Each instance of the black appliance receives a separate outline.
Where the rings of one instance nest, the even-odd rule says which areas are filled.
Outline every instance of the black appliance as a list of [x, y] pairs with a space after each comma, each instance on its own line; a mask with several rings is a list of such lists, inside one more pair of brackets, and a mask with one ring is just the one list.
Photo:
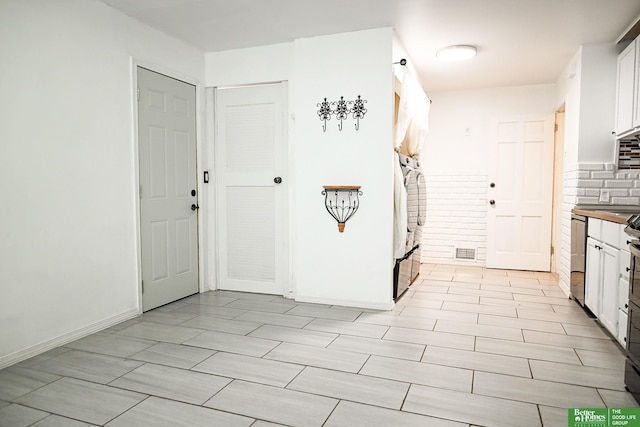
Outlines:
[[397, 259], [395, 264], [394, 271], [393, 294], [394, 301], [403, 295], [410, 285], [418, 276], [420, 269], [420, 250], [419, 252], [420, 245], [416, 245], [415, 247], [405, 254], [403, 258]]
[[640, 215], [631, 215], [627, 220], [627, 226], [624, 231], [632, 238], [629, 241], [630, 258], [629, 273], [629, 300], [626, 350], [627, 356], [625, 370], [625, 382], [626, 388], [640, 404]]
[[584, 307], [585, 291], [586, 246], [587, 239], [586, 226], [586, 217], [581, 215], [572, 214], [571, 219], [571, 255], [570, 264], [571, 268], [570, 281], [571, 293], [572, 297], [580, 306]]

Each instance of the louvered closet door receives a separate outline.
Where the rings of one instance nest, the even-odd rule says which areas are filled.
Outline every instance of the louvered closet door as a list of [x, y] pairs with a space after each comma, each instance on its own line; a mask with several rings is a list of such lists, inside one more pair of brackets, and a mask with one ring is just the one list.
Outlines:
[[[286, 144], [284, 118], [285, 83], [235, 88], [218, 89], [216, 93], [216, 138], [217, 200], [220, 282], [221, 289], [282, 295], [286, 289], [288, 252], [287, 229], [288, 220], [286, 207], [288, 179], [285, 169]], [[275, 183], [275, 177], [281, 177], [281, 183]]]

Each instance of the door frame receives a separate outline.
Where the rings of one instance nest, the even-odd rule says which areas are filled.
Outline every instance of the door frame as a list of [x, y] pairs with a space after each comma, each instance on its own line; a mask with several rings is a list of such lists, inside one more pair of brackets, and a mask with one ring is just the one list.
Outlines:
[[565, 113], [565, 102], [555, 111], [554, 120], [554, 166], [553, 189], [552, 212], [552, 237], [551, 241], [553, 249], [553, 253], [551, 259], [551, 272], [559, 275], [561, 271], [562, 225], [564, 186], [564, 156], [565, 138], [564, 138], [566, 114]]
[[196, 184], [198, 195], [198, 203], [200, 207], [197, 211], [198, 267], [198, 293], [206, 291], [204, 280], [206, 254], [207, 250], [204, 232], [207, 228], [206, 219], [207, 215], [202, 213], [208, 211], [207, 200], [203, 187], [203, 160], [204, 126], [203, 120], [204, 104], [204, 92], [203, 85], [199, 80], [163, 66], [157, 64], [131, 57], [131, 78], [132, 126], [134, 185], [132, 192], [135, 209], [136, 256], [137, 299], [136, 304], [139, 316], [143, 312], [142, 297], [142, 254], [141, 225], [140, 219], [141, 209], [139, 196], [140, 180], [139, 157], [138, 120], [138, 89], [137, 68], [141, 67], [149, 70], [183, 82], [195, 86], [196, 90]]

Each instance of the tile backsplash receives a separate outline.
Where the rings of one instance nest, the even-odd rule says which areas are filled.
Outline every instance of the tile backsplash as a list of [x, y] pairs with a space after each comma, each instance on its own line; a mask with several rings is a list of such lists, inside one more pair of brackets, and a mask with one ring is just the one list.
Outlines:
[[618, 170], [627, 170], [631, 169], [640, 171], [640, 142], [636, 139], [631, 139], [627, 140], [619, 140], [618, 159]]
[[627, 205], [640, 205], [640, 169], [634, 170], [626, 170], [616, 169], [614, 164], [610, 163], [579, 163], [577, 170], [577, 183], [576, 204]]

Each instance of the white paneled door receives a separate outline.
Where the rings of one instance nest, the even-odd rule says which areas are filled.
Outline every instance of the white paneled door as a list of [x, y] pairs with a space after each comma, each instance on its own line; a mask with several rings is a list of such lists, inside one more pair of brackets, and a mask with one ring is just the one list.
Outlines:
[[143, 289], [143, 312], [198, 292], [198, 259], [197, 216], [198, 208], [196, 158], [196, 92], [194, 86], [140, 67], [137, 72], [138, 90], [138, 125], [140, 200], [141, 252]]
[[285, 113], [286, 84], [276, 84], [216, 89], [216, 128], [215, 151], [216, 158], [217, 228], [220, 280], [220, 289], [284, 295], [288, 276], [287, 198], [288, 178], [286, 172], [286, 128]]
[[546, 117], [520, 118], [500, 120], [493, 123], [494, 128], [493, 139], [494, 148], [491, 152], [489, 168], [489, 175], [487, 229], [487, 267], [494, 268], [542, 271], [550, 271], [553, 164], [553, 118]]

